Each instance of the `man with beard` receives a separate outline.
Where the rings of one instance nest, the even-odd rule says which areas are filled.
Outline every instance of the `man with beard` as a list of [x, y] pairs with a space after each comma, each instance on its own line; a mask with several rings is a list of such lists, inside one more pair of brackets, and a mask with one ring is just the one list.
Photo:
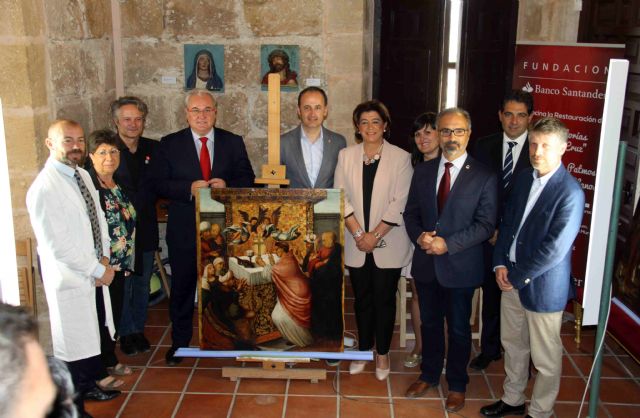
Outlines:
[[268, 75], [271, 73], [280, 74], [280, 84], [284, 86], [291, 86], [295, 87], [298, 85], [296, 72], [290, 69], [289, 56], [283, 49], [275, 49], [268, 55], [268, 62], [270, 69], [264, 76], [261, 83], [264, 85], [268, 85]]
[[472, 300], [475, 289], [482, 284], [484, 273], [484, 261], [482, 243], [494, 234], [497, 209], [497, 188], [496, 175], [491, 170], [467, 155], [466, 149], [471, 133], [471, 122], [469, 114], [464, 109], [452, 108], [441, 112], [435, 120], [443, 153], [441, 157], [417, 165], [414, 172], [404, 216], [407, 233], [416, 244], [411, 271], [418, 293], [422, 325], [422, 355], [421, 376], [407, 389], [406, 396], [412, 398], [422, 396], [428, 389], [439, 385], [445, 358], [445, 318], [447, 323], [448, 340], [446, 374], [449, 391], [445, 406], [448, 412], [456, 412], [464, 407], [466, 387], [468, 383], [467, 364], [471, 349], [471, 335], [470, 320]]
[[89, 175], [81, 166], [85, 157], [85, 139], [83, 129], [77, 122], [70, 120], [57, 120], [49, 128], [46, 142], [50, 155], [44, 167], [28, 190], [26, 201], [31, 223], [37, 240], [43, 281], [49, 309], [54, 356], [66, 362], [72, 375], [75, 387], [79, 394], [75, 399], [80, 412], [84, 413], [83, 398], [107, 400], [116, 396], [121, 392], [101, 390], [95, 383], [102, 367], [99, 325], [96, 304], [96, 287], [104, 294], [106, 319], [112, 336], [115, 331], [111, 314], [110, 300], [108, 289], [101, 287], [110, 285], [114, 277], [114, 270], [109, 266], [110, 242], [106, 220], [100, 205], [98, 194]]

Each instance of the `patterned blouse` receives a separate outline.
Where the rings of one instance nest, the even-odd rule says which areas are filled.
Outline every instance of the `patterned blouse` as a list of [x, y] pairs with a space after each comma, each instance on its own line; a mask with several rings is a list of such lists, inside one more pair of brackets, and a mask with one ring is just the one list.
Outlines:
[[135, 261], [134, 252], [134, 248], [136, 217], [136, 212], [132, 203], [123, 191], [117, 185], [111, 189], [99, 188], [100, 196], [103, 201], [105, 214], [111, 240], [111, 251], [110, 264], [113, 266], [119, 266], [122, 271], [133, 271]]

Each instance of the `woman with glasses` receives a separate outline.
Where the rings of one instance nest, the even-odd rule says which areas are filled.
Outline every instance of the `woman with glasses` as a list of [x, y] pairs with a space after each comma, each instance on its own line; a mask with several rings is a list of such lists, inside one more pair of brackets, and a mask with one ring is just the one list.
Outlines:
[[[122, 313], [124, 286], [124, 282], [134, 270], [134, 245], [136, 218], [136, 212], [131, 202], [114, 178], [114, 174], [120, 163], [120, 154], [116, 134], [108, 130], [99, 130], [91, 133], [89, 137], [88, 148], [91, 165], [88, 169], [95, 186], [99, 193], [101, 205], [105, 215], [111, 240], [111, 255], [109, 263], [117, 271], [113, 281], [109, 286], [110, 302], [116, 331], [119, 326]], [[106, 369], [103, 373], [103, 379], [96, 383], [103, 389], [113, 389], [121, 386], [124, 382], [108, 375], [107, 370], [112, 375], [119, 376], [132, 374], [132, 369], [118, 362], [115, 352], [115, 343], [105, 326], [101, 326], [101, 355], [103, 363]], [[104, 311], [104, 301], [101, 292], [96, 292], [98, 312]], [[99, 318], [101, 324], [105, 322]]]
[[[415, 119], [413, 123], [411, 136], [409, 140], [411, 153], [411, 162], [414, 167], [421, 162], [431, 160], [440, 156], [440, 144], [438, 134], [436, 128], [436, 120], [437, 114], [433, 112], [428, 112], [420, 115]], [[411, 288], [411, 320], [415, 338], [415, 344], [413, 350], [405, 357], [404, 362], [405, 367], [412, 368], [418, 366], [422, 360], [422, 350], [421, 327], [419, 304], [415, 283], [410, 274], [411, 268], [411, 263], [403, 269], [403, 274], [409, 281]]]
[[[376, 377], [380, 380], [386, 379], [390, 370], [389, 349], [393, 333], [396, 307], [395, 296], [401, 268], [410, 262], [411, 246], [403, 224], [402, 214], [406, 203], [412, 174], [410, 154], [386, 141], [390, 136], [390, 117], [387, 108], [379, 101], [373, 100], [358, 104], [353, 113], [356, 144], [340, 151], [335, 174], [334, 187], [344, 189], [345, 237], [345, 263], [348, 267], [355, 299], [355, 309], [360, 351], [367, 351], [376, 348]], [[351, 361], [350, 374], [357, 374], [363, 372], [366, 361]]]

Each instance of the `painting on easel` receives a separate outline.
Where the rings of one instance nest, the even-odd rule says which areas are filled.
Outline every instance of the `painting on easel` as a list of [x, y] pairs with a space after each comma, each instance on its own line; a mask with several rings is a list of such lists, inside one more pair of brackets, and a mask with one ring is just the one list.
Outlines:
[[344, 282], [343, 243], [344, 220], [342, 191], [335, 189], [266, 189], [203, 189], [199, 197], [197, 213], [200, 232], [198, 247], [198, 300], [200, 349], [207, 350], [343, 351], [344, 307]]

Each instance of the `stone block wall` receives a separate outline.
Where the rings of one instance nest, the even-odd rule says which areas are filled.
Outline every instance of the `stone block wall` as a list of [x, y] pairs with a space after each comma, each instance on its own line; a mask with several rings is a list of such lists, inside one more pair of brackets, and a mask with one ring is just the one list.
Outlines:
[[[186, 0], [163, 1], [157, 0], [128, 0], [121, 3], [122, 39], [125, 93], [141, 96], [151, 106], [145, 135], [157, 138], [186, 126], [182, 101], [185, 82], [183, 44], [219, 44], [224, 46], [225, 64], [225, 92], [218, 95], [219, 107], [217, 126], [244, 136], [250, 158], [257, 174], [266, 160], [267, 92], [261, 90], [260, 45], [265, 44], [300, 45], [300, 58], [299, 85], [303, 88], [307, 78], [318, 78], [329, 95], [330, 114], [326, 125], [350, 137], [354, 136], [350, 121], [352, 109], [366, 96], [363, 90], [363, 13], [365, 0], [301, 0], [293, 2], [286, 0], [226, 0], [213, 2]], [[297, 126], [296, 103], [298, 92], [282, 91], [281, 128], [283, 132]], [[176, 84], [162, 84], [162, 76], [176, 77]]]
[[576, 42], [578, 33], [580, 11], [576, 9], [576, 2], [572, 0], [520, 0], [519, 5], [517, 38], [518, 41], [570, 42]]

